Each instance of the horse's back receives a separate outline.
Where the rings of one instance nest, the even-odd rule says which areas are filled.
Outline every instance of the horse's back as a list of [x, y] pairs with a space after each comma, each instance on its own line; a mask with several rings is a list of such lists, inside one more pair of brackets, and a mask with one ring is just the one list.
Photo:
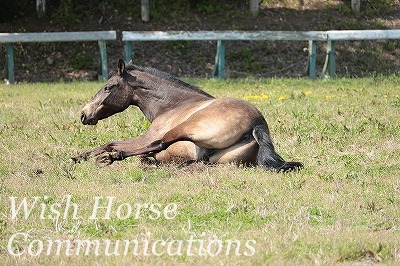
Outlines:
[[215, 99], [212, 103], [202, 110], [201, 110], [196, 114], [207, 122], [211, 122], [213, 121], [223, 127], [236, 131], [244, 131], [251, 130], [254, 126], [262, 124], [266, 124], [265, 120], [263, 116], [259, 110], [253, 105], [244, 100], [236, 98], [231, 98], [227, 97], [225, 98], [221, 98]]

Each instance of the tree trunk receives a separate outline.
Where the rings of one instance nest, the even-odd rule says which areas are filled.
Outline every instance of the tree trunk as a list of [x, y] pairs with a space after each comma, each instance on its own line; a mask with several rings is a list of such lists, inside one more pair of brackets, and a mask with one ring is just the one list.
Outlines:
[[257, 16], [259, 9], [259, 0], [250, 0], [250, 12], [251, 12], [253, 16]]
[[46, 10], [46, 0], [36, 0], [36, 9], [38, 17], [41, 18], [45, 16]]
[[141, 0], [141, 16], [143, 21], [148, 22], [150, 17], [150, 7], [149, 0]]
[[351, 7], [353, 11], [356, 15], [359, 15], [360, 13], [360, 0], [351, 0]]

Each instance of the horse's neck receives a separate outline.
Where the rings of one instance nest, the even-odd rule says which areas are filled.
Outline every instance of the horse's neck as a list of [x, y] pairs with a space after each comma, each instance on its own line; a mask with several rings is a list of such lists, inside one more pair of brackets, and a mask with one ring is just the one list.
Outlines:
[[141, 90], [141, 94], [138, 98], [139, 100], [136, 104], [140, 109], [146, 117], [151, 122], [160, 115], [179, 107], [192, 104], [196, 102], [208, 100], [212, 98], [208, 95], [193, 91], [182, 89], [164, 89], [160, 86], [162, 88], [150, 89], [145, 89]]

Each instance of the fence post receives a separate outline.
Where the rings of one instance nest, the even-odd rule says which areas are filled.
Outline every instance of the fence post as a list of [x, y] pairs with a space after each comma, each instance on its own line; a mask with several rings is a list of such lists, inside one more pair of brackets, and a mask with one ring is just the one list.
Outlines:
[[13, 44], [11, 43], [6, 43], [6, 71], [8, 80], [10, 84], [13, 84], [14, 82], [14, 53]]
[[218, 40], [217, 43], [217, 51], [215, 59], [215, 63], [213, 71], [213, 76], [222, 79], [224, 79], [224, 75], [225, 57], [225, 42], [222, 40]]
[[107, 58], [106, 45], [105, 41], [101, 40], [99, 41], [98, 42], [100, 51], [101, 65], [101, 70], [102, 80], [107, 80], [108, 78], [108, 73]]
[[124, 59], [127, 63], [128, 62], [132, 59], [133, 52], [132, 51], [133, 48], [132, 41], [125, 41], [124, 50]]
[[310, 78], [313, 79], [316, 77], [316, 41], [310, 40], [309, 43], [308, 54], [309, 52], [308, 59], [308, 68], [307, 70]]
[[328, 41], [327, 45], [328, 61], [329, 76], [334, 77], [336, 76], [336, 46], [335, 41]]

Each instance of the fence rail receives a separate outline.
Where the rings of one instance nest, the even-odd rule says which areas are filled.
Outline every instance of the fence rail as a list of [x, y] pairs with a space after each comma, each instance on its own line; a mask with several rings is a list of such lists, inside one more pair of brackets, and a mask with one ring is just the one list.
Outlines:
[[244, 40], [261, 41], [309, 41], [308, 71], [310, 78], [315, 78], [316, 69], [316, 41], [327, 41], [327, 33], [322, 31], [122, 31], [122, 39], [125, 43], [124, 48], [124, 60], [129, 61], [132, 57], [132, 41], [175, 41], [179, 40], [186, 41], [190, 40], [195, 41], [217, 41], [217, 49], [214, 67], [212, 75], [215, 77], [224, 78], [225, 66], [225, 41], [240, 41]]
[[259, 40], [257, 41], [266, 40], [272, 41], [285, 40], [290, 40], [305, 41], [312, 40], [327, 41], [327, 32], [321, 31], [122, 31], [122, 41], [145, 41], [190, 40], [202, 40], [206, 41], [213, 40]]
[[108, 76], [107, 56], [106, 45], [106, 41], [111, 40], [116, 40], [116, 31], [90, 31], [88, 32], [51, 32], [29, 33], [0, 33], [0, 43], [5, 43], [6, 47], [6, 71], [9, 82], [14, 84], [14, 54], [13, 43], [26, 42], [69, 42], [92, 41], [97, 41], [100, 49], [100, 61], [102, 77], [105, 80]]
[[[142, 41], [217, 41], [217, 48], [213, 73], [214, 77], [224, 78], [225, 66], [225, 41], [241, 41], [245, 40], [258, 41], [308, 41], [309, 45], [308, 50], [308, 72], [310, 78], [316, 78], [316, 66], [317, 42], [327, 42], [326, 57], [322, 72], [323, 74], [327, 73], [332, 77], [336, 76], [336, 41], [352, 41], [384, 39], [400, 39], [400, 30], [334, 30], [330, 31], [122, 31], [122, 40], [124, 43], [124, 58], [127, 62], [133, 57], [133, 42]], [[6, 69], [10, 83], [14, 82], [14, 60], [13, 43], [20, 42], [55, 42], [88, 41], [98, 41], [100, 51], [102, 75], [104, 80], [108, 74], [106, 45], [105, 41], [117, 40], [115, 31], [94, 31], [92, 32], [56, 32], [48, 33], [44, 32], [40, 33], [0, 33], [0, 43], [6, 43]]]
[[133, 42], [138, 41], [165, 41], [192, 40], [217, 41], [217, 49], [213, 75], [224, 79], [225, 59], [225, 41], [239, 41], [243, 40], [262, 41], [309, 41], [308, 56], [308, 72], [310, 78], [316, 78], [316, 64], [317, 42], [327, 42], [326, 60], [322, 72], [327, 73], [332, 77], [336, 76], [336, 41], [353, 40], [397, 39], [400, 39], [400, 30], [347, 30], [335, 31], [330, 31], [122, 31], [122, 39], [125, 43], [124, 48], [124, 57], [126, 61], [132, 59]]
[[327, 32], [327, 39], [326, 58], [325, 63], [323, 67], [322, 73], [328, 73], [332, 77], [336, 77], [336, 41], [353, 41], [372, 40], [376, 40], [380, 39], [384, 40], [389, 39], [400, 39], [400, 30], [332, 30]]

